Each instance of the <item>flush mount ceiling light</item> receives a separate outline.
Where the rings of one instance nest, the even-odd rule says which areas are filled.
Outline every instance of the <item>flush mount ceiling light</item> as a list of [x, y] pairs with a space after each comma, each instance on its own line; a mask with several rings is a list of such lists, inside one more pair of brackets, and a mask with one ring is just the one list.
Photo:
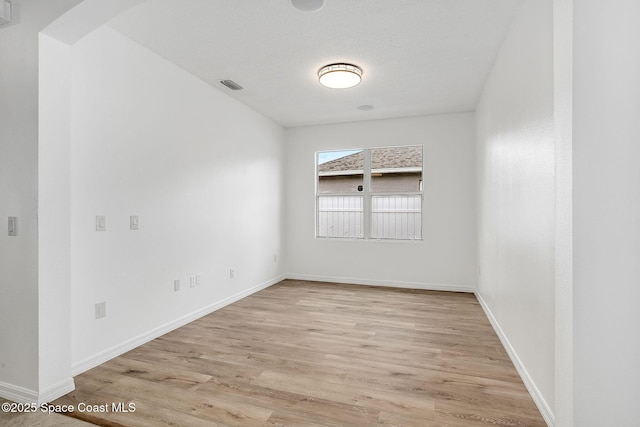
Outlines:
[[335, 64], [331, 64], [323, 67], [318, 71], [319, 83], [326, 87], [340, 89], [353, 87], [360, 83], [362, 76], [362, 69], [352, 64], [340, 63]]
[[304, 12], [313, 12], [318, 10], [324, 6], [324, 0], [291, 0], [291, 4], [297, 9]]

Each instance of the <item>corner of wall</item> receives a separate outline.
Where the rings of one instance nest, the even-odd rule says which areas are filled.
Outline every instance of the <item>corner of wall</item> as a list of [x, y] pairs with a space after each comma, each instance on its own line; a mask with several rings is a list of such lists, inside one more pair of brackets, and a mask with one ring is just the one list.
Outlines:
[[553, 12], [552, 1], [524, 0], [518, 7], [510, 29], [497, 56], [482, 93], [476, 113], [477, 147], [477, 174], [478, 282], [476, 295], [547, 423], [553, 425], [555, 418], [555, 348], [556, 174], [556, 166], [554, 109]]
[[39, 97], [38, 190], [38, 340], [39, 366], [38, 373], [39, 391], [38, 402], [58, 397], [74, 389], [71, 375], [71, 313], [70, 207], [70, 145], [71, 133], [70, 100], [71, 87], [70, 46], [40, 33], [39, 40]]
[[507, 353], [527, 389], [547, 424], [550, 427], [555, 425], [555, 420], [554, 413], [542, 393], [529, 373], [525, 365], [520, 358], [508, 337], [503, 330], [489, 307], [480, 294], [476, 291], [475, 295]]

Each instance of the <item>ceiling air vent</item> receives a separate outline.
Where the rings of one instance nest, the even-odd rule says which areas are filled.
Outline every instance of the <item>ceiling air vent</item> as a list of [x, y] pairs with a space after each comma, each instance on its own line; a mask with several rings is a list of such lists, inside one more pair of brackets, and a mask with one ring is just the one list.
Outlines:
[[241, 90], [244, 88], [232, 80], [221, 80], [220, 83], [230, 89], [236, 91]]

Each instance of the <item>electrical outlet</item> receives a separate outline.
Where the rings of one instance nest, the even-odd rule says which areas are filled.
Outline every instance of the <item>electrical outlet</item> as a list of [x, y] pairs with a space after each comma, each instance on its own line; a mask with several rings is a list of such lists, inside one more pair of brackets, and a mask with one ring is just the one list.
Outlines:
[[197, 285], [196, 277], [197, 276], [193, 275], [191, 276], [190, 277], [190, 287], [193, 288]]
[[177, 279], [175, 280], [174, 281], [174, 292], [178, 292], [180, 289], [180, 281], [181, 280]]
[[229, 277], [233, 279], [233, 277], [234, 279], [236, 274], [236, 270], [235, 268], [231, 268], [229, 271]]
[[106, 302], [102, 302], [95, 304], [95, 319], [98, 319], [106, 317]]

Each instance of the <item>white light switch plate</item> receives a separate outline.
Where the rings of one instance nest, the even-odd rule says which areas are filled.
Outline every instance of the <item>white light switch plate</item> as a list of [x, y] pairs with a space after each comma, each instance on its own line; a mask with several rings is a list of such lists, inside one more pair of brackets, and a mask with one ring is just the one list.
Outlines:
[[103, 302], [95, 304], [95, 318], [97, 319], [101, 318], [106, 317], [106, 302]]
[[11, 4], [9, 1], [5, 0], [0, 0], [0, 25], [4, 25], [10, 23], [11, 21], [12, 14], [11, 13]]
[[106, 231], [106, 216], [96, 216], [96, 231]]
[[8, 236], [17, 236], [17, 217], [8, 217]]
[[130, 216], [130, 230], [139, 230], [139, 219], [138, 215], [134, 215]]

